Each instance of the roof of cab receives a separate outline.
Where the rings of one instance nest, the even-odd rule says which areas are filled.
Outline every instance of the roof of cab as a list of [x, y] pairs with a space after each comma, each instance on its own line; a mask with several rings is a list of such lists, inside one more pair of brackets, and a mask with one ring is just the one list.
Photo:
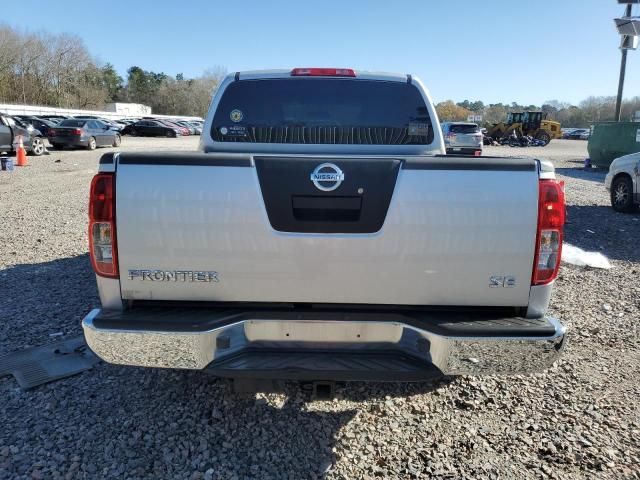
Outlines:
[[[291, 69], [274, 69], [272, 70], [262, 70], [244, 71], [231, 73], [227, 76], [241, 80], [272, 79], [279, 78], [291, 78]], [[407, 82], [409, 77], [407, 74], [403, 74], [383, 72], [374, 72], [355, 70], [356, 74], [355, 79], [377, 80], [390, 81]], [[319, 78], [317, 77], [303, 77], [302, 76], [293, 78]], [[351, 79], [354, 77], [333, 77], [336, 78], [344, 78]]]

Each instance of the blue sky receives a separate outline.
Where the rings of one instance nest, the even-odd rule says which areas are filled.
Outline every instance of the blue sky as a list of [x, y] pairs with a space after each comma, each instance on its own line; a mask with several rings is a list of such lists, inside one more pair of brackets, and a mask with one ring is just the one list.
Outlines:
[[[589, 95], [616, 95], [620, 62], [619, 39], [612, 18], [623, 15], [623, 8], [614, 0], [544, 0], [517, 2], [506, 0], [419, 0], [351, 1], [347, 0], [299, 1], [127, 0], [86, 0], [82, 2], [49, 2], [23, 0], [4, 2], [0, 11], [0, 21], [24, 30], [74, 33], [83, 38], [90, 51], [101, 61], [113, 63], [123, 76], [130, 65], [173, 75], [182, 72], [187, 77], [199, 75], [205, 69], [222, 65], [227, 71], [304, 66], [332, 66], [409, 73], [422, 77], [436, 101], [478, 99], [488, 103], [513, 101], [538, 104], [551, 98], [577, 103]], [[629, 52], [625, 97], [640, 95], [640, 50]], [[640, 6], [635, 6], [635, 14], [640, 16]]]

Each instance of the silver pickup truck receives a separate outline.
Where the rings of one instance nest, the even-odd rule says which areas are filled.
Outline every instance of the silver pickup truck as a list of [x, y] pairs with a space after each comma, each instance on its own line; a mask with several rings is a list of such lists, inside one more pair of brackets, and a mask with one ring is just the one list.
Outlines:
[[413, 76], [357, 72], [350, 69], [298, 68], [291, 71], [238, 72], [224, 79], [212, 101], [200, 141], [200, 153], [125, 153], [104, 155], [90, 190], [89, 245], [102, 305], [84, 317], [83, 326], [88, 345], [105, 361], [117, 364], [186, 369], [207, 369], [220, 377], [239, 378], [321, 380], [417, 381], [444, 375], [537, 372], [555, 363], [565, 344], [565, 328], [558, 320], [545, 316], [560, 260], [564, 219], [564, 193], [551, 164], [533, 159], [446, 155], [438, 118], [426, 87]]

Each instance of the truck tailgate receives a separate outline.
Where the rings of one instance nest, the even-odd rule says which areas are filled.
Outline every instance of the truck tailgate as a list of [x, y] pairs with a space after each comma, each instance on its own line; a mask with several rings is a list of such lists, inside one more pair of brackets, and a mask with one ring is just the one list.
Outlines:
[[[454, 157], [377, 158], [292, 156], [233, 158], [209, 154], [124, 154], [119, 154], [116, 177], [116, 226], [122, 298], [151, 300], [345, 303], [478, 306], [524, 306], [528, 305], [537, 221], [538, 174], [535, 160]], [[319, 190], [309, 176], [322, 163], [330, 163], [343, 172], [343, 181], [334, 191]]]

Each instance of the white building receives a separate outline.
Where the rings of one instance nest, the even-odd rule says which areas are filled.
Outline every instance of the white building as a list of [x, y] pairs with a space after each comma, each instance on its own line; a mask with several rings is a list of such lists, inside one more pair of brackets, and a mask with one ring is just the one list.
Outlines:
[[[109, 103], [103, 111], [74, 109], [69, 109], [54, 107], [24, 105], [8, 104], [0, 104], [0, 113], [5, 113], [11, 115], [31, 115], [35, 116], [44, 115], [63, 115], [67, 116], [84, 115], [90, 115], [108, 119], [118, 119], [126, 117], [130, 117], [137, 118], [145, 116], [152, 116], [151, 107], [145, 105], [129, 103]], [[201, 117], [186, 116], [180, 115], [153, 115], [156, 118], [161, 118], [191, 120], [198, 120], [203, 121]]]
[[125, 116], [138, 117], [151, 115], [151, 107], [142, 104], [128, 103], [108, 103], [105, 107], [105, 111], [112, 112]]

